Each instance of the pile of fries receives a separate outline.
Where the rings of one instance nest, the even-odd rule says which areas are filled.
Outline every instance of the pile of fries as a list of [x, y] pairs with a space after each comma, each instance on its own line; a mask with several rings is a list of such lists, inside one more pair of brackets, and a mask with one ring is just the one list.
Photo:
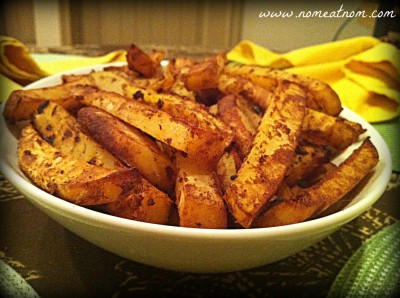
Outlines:
[[278, 226], [300, 222], [321, 216], [347, 194], [366, 176], [370, 173], [379, 161], [378, 151], [367, 137], [340, 165], [332, 163], [333, 158], [358, 140], [366, 130], [358, 124], [340, 117], [342, 106], [336, 93], [325, 83], [279, 70], [233, 64], [222, 54], [214, 55], [200, 61], [186, 58], [173, 59], [163, 67], [164, 53], [156, 51], [147, 54], [133, 44], [127, 52], [127, 65], [107, 67], [103, 70], [81, 75], [64, 75], [62, 84], [46, 88], [13, 91], [6, 104], [3, 115], [11, 127], [18, 127], [18, 158], [20, 167], [33, 183], [47, 192], [70, 202], [120, 217], [152, 223], [201, 228], [248, 228]]

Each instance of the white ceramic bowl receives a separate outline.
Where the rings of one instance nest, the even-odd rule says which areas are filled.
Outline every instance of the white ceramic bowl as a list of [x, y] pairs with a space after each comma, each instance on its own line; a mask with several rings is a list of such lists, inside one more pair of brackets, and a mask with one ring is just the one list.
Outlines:
[[[364, 186], [356, 195], [350, 204], [343, 210], [321, 218], [297, 224], [270, 228], [223, 230], [210, 230], [159, 225], [134, 221], [104, 214], [78, 206], [55, 197], [34, 186], [18, 168], [16, 152], [17, 140], [8, 130], [2, 117], [0, 117], [0, 135], [1, 141], [0, 158], [0, 169], [3, 174], [27, 199], [60, 224], [90, 242], [111, 252], [131, 260], [161, 268], [190, 272], [227, 272], [253, 268], [280, 260], [297, 253], [323, 239], [365, 211], [378, 200], [384, 191], [391, 175], [391, 160], [387, 145], [375, 129], [363, 119], [345, 108], [341, 116], [360, 123], [367, 131], [364, 136], [369, 136], [379, 152], [380, 161]], [[36, 88], [54, 85], [61, 82], [61, 74], [38, 81], [25, 88]], [[102, 69], [103, 66], [88, 67], [68, 72], [76, 74]], [[337, 161], [343, 160], [357, 145], [357, 143], [341, 155]], [[4, 103], [1, 108], [1, 115], [4, 108]]]

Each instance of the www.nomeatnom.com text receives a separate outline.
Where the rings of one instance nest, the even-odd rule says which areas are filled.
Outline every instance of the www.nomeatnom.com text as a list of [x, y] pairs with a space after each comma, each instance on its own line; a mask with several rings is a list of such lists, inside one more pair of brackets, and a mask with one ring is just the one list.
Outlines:
[[292, 17], [301, 18], [358, 18], [356, 17], [365, 18], [395, 18], [396, 16], [395, 11], [381, 11], [375, 10], [369, 13], [363, 10], [358, 10], [348, 11], [343, 9], [343, 3], [338, 10], [332, 11], [314, 10], [316, 11], [301, 11], [295, 14], [292, 10], [288, 11], [261, 11], [258, 18], [288, 18]]

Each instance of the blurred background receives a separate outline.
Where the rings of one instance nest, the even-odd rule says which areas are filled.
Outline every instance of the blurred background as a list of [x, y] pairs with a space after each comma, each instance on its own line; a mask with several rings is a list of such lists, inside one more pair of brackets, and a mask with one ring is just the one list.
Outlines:
[[144, 48], [155, 46], [169, 48], [181, 48], [190, 51], [217, 51], [230, 49], [241, 40], [247, 39], [276, 51], [283, 52], [305, 46], [364, 35], [382, 36], [395, 27], [390, 18], [309, 18], [259, 17], [262, 12], [293, 12], [294, 16], [301, 11], [336, 11], [341, 8], [348, 12], [361, 10], [369, 13], [379, 8], [389, 10], [398, 9], [398, 1], [359, 0], [355, 1], [311, 1], [298, 3], [286, 1], [266, 0], [262, 1], [240, 0], [214, 1], [210, 0], [164, 1], [151, 0], [143, 1], [105, 1], [83, 0], [79, 1], [67, 0], [7, 0], [2, 2], [0, 21], [0, 34], [15, 37], [31, 47], [37, 49], [52, 47], [62, 48], [75, 47], [87, 47], [107, 49], [122, 47], [134, 43]]

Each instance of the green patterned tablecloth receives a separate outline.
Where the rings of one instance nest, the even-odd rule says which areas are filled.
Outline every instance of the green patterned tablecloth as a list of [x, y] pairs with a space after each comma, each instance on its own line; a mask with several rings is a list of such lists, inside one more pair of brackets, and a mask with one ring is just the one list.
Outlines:
[[161, 270], [124, 259], [101, 249], [76, 236], [49, 218], [21, 196], [7, 180], [0, 176], [0, 259], [19, 274], [37, 293], [41, 297], [151, 297], [155, 296], [222, 297], [326, 297], [336, 278], [352, 257], [367, 241], [387, 227], [399, 222], [400, 216], [399, 200], [400, 188], [399, 174], [393, 174], [392, 180], [382, 198], [364, 214], [346, 225], [334, 234], [313, 246], [293, 256], [279, 262], [250, 270], [221, 274], [191, 274]]
[[400, 221], [385, 228], [369, 239], [357, 250], [345, 265], [336, 278], [328, 294], [328, 298], [348, 297], [352, 297], [356, 298], [364, 296], [373, 297], [400, 297]]

